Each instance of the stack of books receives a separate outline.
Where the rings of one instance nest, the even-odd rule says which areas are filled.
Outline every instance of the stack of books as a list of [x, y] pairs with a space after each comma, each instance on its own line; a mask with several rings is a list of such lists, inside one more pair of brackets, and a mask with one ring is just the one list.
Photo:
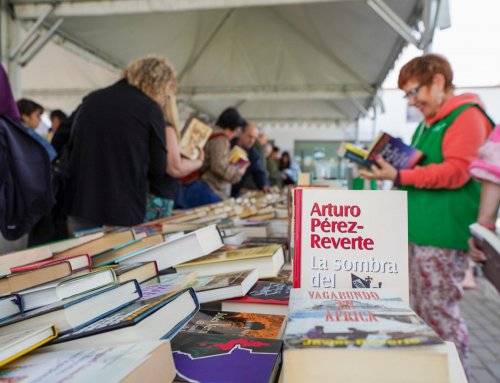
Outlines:
[[[245, 297], [257, 284], [266, 283], [263, 279], [278, 278], [283, 271], [285, 250], [281, 243], [259, 242], [239, 228], [267, 216], [282, 222], [284, 218], [276, 218], [287, 199], [281, 194], [266, 195], [253, 193], [243, 198], [177, 213], [171, 217], [131, 228], [99, 229], [74, 238], [18, 252], [0, 256], [0, 364], [2, 377], [14, 380], [59, 380], [74, 379], [85, 381], [105, 377], [106, 381], [194, 381], [233, 381], [243, 368], [255, 371], [256, 375], [270, 382], [277, 377], [281, 363], [282, 336], [287, 312], [280, 310], [268, 313], [250, 309], [240, 312], [221, 310], [223, 301]], [[289, 278], [283, 285], [288, 292], [291, 284]], [[271, 227], [267, 221], [262, 227]]]
[[[290, 199], [285, 192], [266, 194], [253, 193], [239, 199], [175, 213], [170, 217], [134, 227], [99, 230], [59, 242], [0, 256], [0, 375], [10, 381], [22, 381], [205, 382], [253, 382], [354, 381], [358, 380], [440, 382], [455, 381], [449, 366], [455, 355], [452, 346], [443, 342], [408, 306], [405, 199], [403, 194], [352, 193], [316, 188], [297, 188]], [[295, 252], [293, 265], [286, 262], [289, 247]], [[399, 228], [388, 236], [388, 226]]]

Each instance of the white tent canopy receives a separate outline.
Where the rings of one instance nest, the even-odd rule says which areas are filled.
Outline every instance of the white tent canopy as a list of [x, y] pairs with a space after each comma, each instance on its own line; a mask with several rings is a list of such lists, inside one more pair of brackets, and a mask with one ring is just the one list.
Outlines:
[[[51, 65], [49, 56], [43, 51], [26, 68], [34, 73], [23, 78], [23, 88], [45, 97], [68, 94], [69, 90], [76, 99], [92, 88], [107, 85], [107, 81], [133, 58], [153, 53], [167, 56], [176, 67], [180, 81], [179, 97], [186, 105], [213, 116], [229, 105], [236, 105], [247, 118], [262, 121], [324, 121], [353, 120], [366, 112], [376, 99], [376, 92], [406, 42], [422, 43], [430, 41], [428, 32], [435, 23], [422, 33], [409, 29], [428, 14], [426, 25], [435, 19], [440, 0], [345, 1], [251, 0], [76, 0], [53, 3], [41, 0], [11, 0], [16, 18], [29, 27], [37, 19], [47, 29], [56, 28], [56, 42], [98, 60], [112, 70], [87, 79], [87, 83], [73, 84], [57, 70], [57, 62]], [[43, 72], [33, 64], [44, 59]], [[85, 75], [69, 76], [85, 82]], [[47, 77], [54, 78], [50, 84], [46, 82]]]

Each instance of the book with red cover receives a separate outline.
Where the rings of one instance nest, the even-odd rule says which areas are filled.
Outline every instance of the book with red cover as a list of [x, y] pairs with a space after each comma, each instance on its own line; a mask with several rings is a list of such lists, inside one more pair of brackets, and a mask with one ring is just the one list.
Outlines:
[[10, 270], [13, 273], [17, 273], [35, 270], [48, 266], [58, 264], [63, 262], [67, 262], [70, 264], [72, 272], [84, 270], [88, 270], [90, 271], [92, 263], [90, 257], [84, 253], [83, 255], [79, 255], [67, 257], [59, 259], [49, 259], [36, 262], [21, 266], [15, 267]]
[[246, 296], [227, 300], [232, 302], [247, 303], [269, 304], [280, 305], [288, 305], [291, 287], [291, 283], [278, 283], [266, 281], [258, 281], [254, 286], [247, 294]]

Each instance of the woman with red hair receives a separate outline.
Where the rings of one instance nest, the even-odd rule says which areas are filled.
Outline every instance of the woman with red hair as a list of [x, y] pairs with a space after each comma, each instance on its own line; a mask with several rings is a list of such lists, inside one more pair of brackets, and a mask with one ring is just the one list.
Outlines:
[[370, 179], [392, 180], [395, 186], [407, 191], [408, 199], [410, 274], [410, 295], [412, 307], [443, 339], [455, 342], [463, 364], [467, 369], [468, 335], [466, 324], [460, 313], [459, 302], [463, 295], [462, 282], [469, 263], [468, 252], [469, 225], [476, 220], [479, 205], [480, 185], [470, 177], [469, 166], [494, 125], [484, 111], [482, 103], [477, 95], [470, 93], [455, 95], [453, 83], [453, 72], [449, 63], [444, 57], [432, 53], [411, 59], [400, 71], [398, 85], [404, 92], [409, 104], [416, 107], [422, 112], [424, 119], [418, 126], [412, 138], [412, 145], [426, 154], [424, 160], [416, 168], [398, 171], [381, 158], [377, 159], [377, 166], [372, 166], [371, 171], [361, 171], [363, 176]]

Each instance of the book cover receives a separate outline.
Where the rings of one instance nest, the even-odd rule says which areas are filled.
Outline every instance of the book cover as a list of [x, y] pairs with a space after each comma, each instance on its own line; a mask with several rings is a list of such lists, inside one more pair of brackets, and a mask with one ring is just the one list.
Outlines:
[[228, 302], [249, 303], [265, 304], [288, 305], [291, 287], [291, 283], [284, 283], [265, 281], [258, 281], [250, 291], [244, 297], [227, 300]]
[[40, 246], [24, 250], [1, 255], [0, 256], [0, 276], [7, 275], [11, 273], [11, 269], [17, 267], [44, 260], [51, 258], [53, 254], [49, 246]]
[[324, 290], [308, 291], [304, 289], [291, 289], [290, 294], [289, 306], [291, 311], [318, 310], [318, 309], [339, 310], [346, 310], [350, 309], [361, 310], [381, 310], [395, 312], [406, 312], [411, 313], [412, 311], [407, 302], [403, 301], [400, 297], [396, 296], [389, 291], [377, 289]]
[[168, 294], [173, 294], [178, 291], [191, 287], [196, 283], [197, 277], [195, 273], [172, 273], [170, 274], [158, 275], [158, 276], [142, 283], [141, 284], [141, 288], [144, 299], [156, 298]]
[[242, 313], [218, 311], [201, 310], [190, 320], [182, 330], [183, 332], [207, 334], [229, 335], [241, 337], [246, 337], [276, 339], [280, 338], [286, 316], [249, 313]]
[[187, 382], [213, 382], [224, 383], [237, 382], [242, 383], [273, 382], [277, 374], [281, 361], [282, 342], [278, 340], [243, 338], [235, 336], [198, 334], [181, 332], [172, 340], [172, 350], [177, 373], [176, 381]]
[[[155, 341], [130, 344], [107, 346], [50, 352], [45, 353], [43, 349], [19, 359], [3, 368], [0, 375], [2, 381], [11, 382], [137, 382], [141, 376], [144, 382], [172, 382], [172, 376], [163, 369], [173, 367], [170, 357], [171, 352], [168, 342]], [[148, 375], [148, 371], [154, 371], [155, 375]], [[160, 354], [156, 352], [163, 350]]]
[[393, 137], [387, 133], [381, 132], [370, 148], [368, 153], [367, 160], [374, 161], [377, 156], [380, 155], [388, 162], [398, 170], [412, 168], [423, 159], [424, 155], [421, 151], [411, 146], [406, 144], [399, 138]]
[[194, 287], [195, 291], [199, 292], [218, 289], [235, 286], [240, 286], [248, 275], [251, 273], [251, 270], [247, 271], [226, 273], [214, 275], [198, 277], [196, 282], [193, 287]]
[[141, 283], [158, 276], [158, 269], [155, 261], [151, 261], [153, 262], [136, 263], [120, 265], [113, 267], [114, 272], [117, 277], [119, 282], [123, 282], [134, 279]]
[[[55, 327], [51, 325], [8, 334], [0, 336], [0, 368], [28, 353], [36, 349], [49, 342], [57, 337], [57, 331]], [[2, 380], [2, 375], [0, 371], [0, 380]]]
[[232, 148], [229, 155], [229, 161], [230, 163], [241, 167], [248, 163], [249, 161], [248, 156], [246, 151], [237, 145], [236, 145], [232, 147]]
[[292, 283], [293, 281], [292, 270], [289, 263], [281, 269], [276, 277], [272, 278], [262, 278], [261, 280], [278, 283]]
[[398, 191], [371, 191], [337, 190], [325, 188], [295, 188], [294, 194], [293, 246], [294, 250], [293, 277], [293, 287], [310, 290], [368, 288], [387, 289], [409, 302], [409, 294], [407, 214], [406, 192]]
[[232, 261], [243, 259], [248, 259], [265, 257], [269, 257], [273, 256], [275, 252], [279, 250], [282, 246], [275, 244], [272, 244], [264, 246], [243, 246], [237, 249], [225, 250], [213, 252], [212, 254], [200, 258], [194, 261], [188, 262], [178, 266], [179, 267], [205, 264]]
[[211, 127], [205, 124], [196, 118], [191, 118], [187, 123], [182, 133], [182, 137], [180, 141], [180, 148], [181, 154], [188, 158], [192, 160], [196, 160], [200, 156], [200, 151], [205, 145], [213, 130]]
[[333, 310], [322, 308], [312, 310], [294, 311], [289, 314], [284, 337], [286, 348], [375, 348], [408, 347], [437, 344], [443, 342], [426, 323], [414, 313], [409, 310], [399, 312], [397, 311], [354, 309]]
[[12, 273], [18, 273], [40, 269], [44, 267], [61, 263], [65, 262], [69, 262], [72, 272], [75, 272], [85, 270], [90, 270], [92, 264], [91, 260], [89, 256], [85, 254], [80, 255], [65, 257], [58, 259], [52, 259], [44, 260], [21, 266], [10, 269]]
[[195, 303], [195, 309], [177, 326], [165, 333], [164, 338], [167, 339], [177, 332], [196, 311], [200, 308], [194, 290], [190, 288], [186, 290], [177, 291], [170, 294], [161, 295], [156, 297], [143, 297], [133, 303], [126, 306], [112, 314], [98, 320], [84, 327], [60, 336], [57, 342], [63, 342], [114, 330], [135, 325], [170, 303], [186, 291], [188, 291]]
[[115, 260], [125, 255], [134, 253], [145, 249], [152, 246], [159, 244], [163, 242], [163, 236], [160, 234], [155, 234], [132, 242], [128, 244], [117, 249], [108, 250], [100, 254], [93, 257], [93, 263], [95, 267], [103, 266], [113, 264]]

